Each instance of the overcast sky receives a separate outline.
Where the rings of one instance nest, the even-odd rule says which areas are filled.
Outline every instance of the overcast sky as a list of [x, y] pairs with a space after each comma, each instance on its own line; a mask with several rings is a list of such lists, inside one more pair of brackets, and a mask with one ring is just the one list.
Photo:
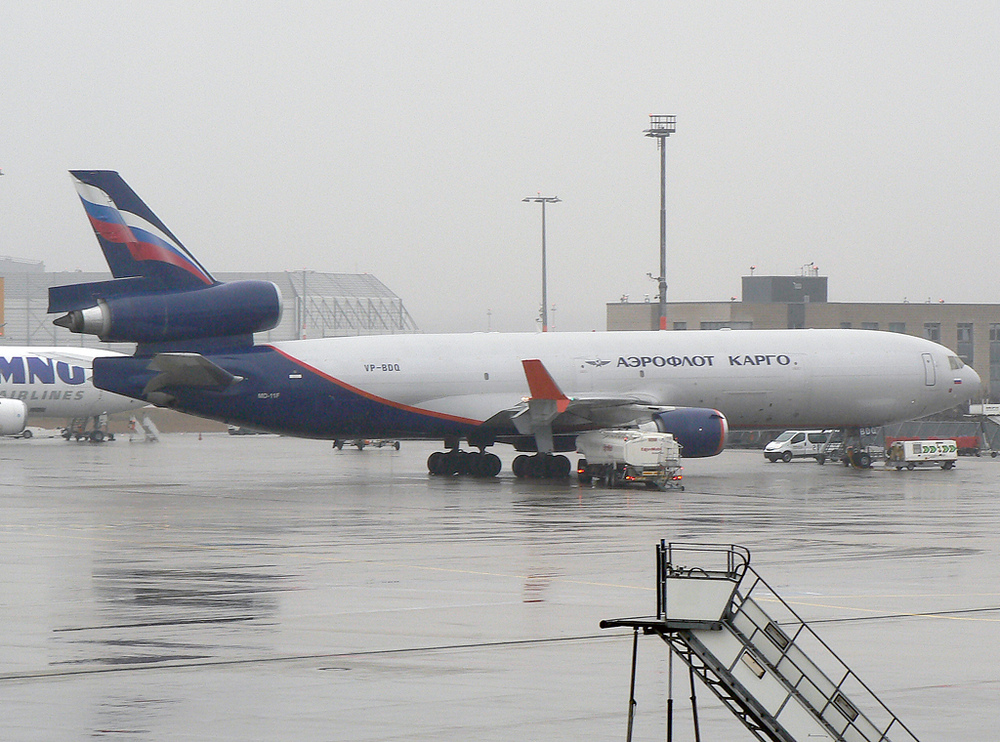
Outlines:
[[422, 331], [535, 330], [540, 298], [540, 207], [520, 200], [538, 192], [563, 199], [547, 209], [550, 319], [556, 330], [604, 330], [606, 302], [655, 295], [659, 238], [659, 160], [654, 141], [643, 136], [651, 114], [676, 114], [678, 132], [667, 141], [668, 299], [676, 301], [725, 300], [740, 294], [740, 279], [755, 264], [758, 274], [796, 274], [811, 261], [830, 279], [830, 301], [1000, 302], [997, 264], [1000, 216], [1000, 3], [990, 2], [395, 2], [32, 2], [0, 5], [0, 254], [42, 260], [49, 270], [99, 270], [105, 267], [66, 170], [116, 169], [210, 271], [299, 270], [372, 273], [399, 294]]

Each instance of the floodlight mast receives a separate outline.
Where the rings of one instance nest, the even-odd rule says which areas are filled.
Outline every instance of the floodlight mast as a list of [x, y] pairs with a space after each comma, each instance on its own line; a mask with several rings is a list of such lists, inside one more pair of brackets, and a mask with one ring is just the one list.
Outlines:
[[667, 330], [666, 313], [666, 229], [665, 166], [666, 162], [665, 153], [665, 139], [675, 132], [676, 115], [650, 115], [650, 128], [644, 131], [646, 136], [656, 138], [660, 154], [660, 267], [658, 279], [659, 330]]
[[542, 290], [541, 309], [542, 331], [548, 332], [547, 284], [546, 245], [546, 203], [559, 203], [561, 200], [555, 196], [544, 196], [538, 194], [535, 196], [529, 196], [522, 199], [523, 202], [532, 202], [541, 203], [542, 211], [541, 235], [542, 237]]

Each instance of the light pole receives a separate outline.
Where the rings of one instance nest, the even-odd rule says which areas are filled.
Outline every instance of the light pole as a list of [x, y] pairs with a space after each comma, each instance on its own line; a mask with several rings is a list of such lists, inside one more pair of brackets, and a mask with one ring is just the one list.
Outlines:
[[542, 211], [542, 291], [541, 308], [542, 332], [548, 332], [547, 288], [546, 265], [546, 203], [559, 203], [561, 200], [555, 196], [543, 196], [539, 195], [526, 197], [521, 201], [541, 203]]
[[650, 115], [650, 128], [645, 131], [646, 136], [656, 138], [660, 152], [661, 187], [660, 192], [660, 272], [657, 278], [659, 289], [659, 330], [667, 330], [666, 315], [666, 238], [665, 157], [665, 139], [675, 132], [676, 115]]

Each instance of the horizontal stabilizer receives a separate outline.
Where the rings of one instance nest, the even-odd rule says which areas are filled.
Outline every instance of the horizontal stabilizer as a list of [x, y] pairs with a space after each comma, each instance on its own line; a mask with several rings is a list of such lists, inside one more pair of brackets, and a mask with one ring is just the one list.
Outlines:
[[104, 300], [131, 295], [149, 293], [153, 288], [147, 279], [140, 277], [133, 277], [105, 281], [50, 287], [48, 313], [69, 312], [95, 306], [99, 299]]
[[148, 382], [142, 391], [145, 396], [166, 387], [189, 387], [212, 388], [223, 390], [240, 381], [244, 378], [237, 376], [224, 369], [198, 353], [178, 352], [176, 353], [159, 353], [153, 357], [147, 368], [160, 373]]

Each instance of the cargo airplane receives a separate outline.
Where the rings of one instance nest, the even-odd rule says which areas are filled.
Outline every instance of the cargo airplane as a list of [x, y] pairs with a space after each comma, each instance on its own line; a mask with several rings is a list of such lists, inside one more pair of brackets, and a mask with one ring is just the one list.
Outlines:
[[[83, 419], [140, 408], [149, 403], [114, 394], [95, 387], [92, 383], [92, 366], [95, 358], [122, 356], [112, 351], [97, 349], [60, 347], [0, 346], [0, 435], [30, 435], [25, 429], [26, 421], [32, 417], [49, 417]], [[95, 429], [87, 435], [93, 439], [101, 437], [101, 431]]]
[[[376, 437], [443, 440], [446, 450], [430, 455], [430, 472], [496, 476], [501, 460], [485, 449], [496, 443], [509, 443], [524, 454], [513, 461], [517, 476], [563, 477], [571, 466], [559, 452], [572, 451], [580, 431], [627, 426], [672, 433], [688, 458], [720, 453], [729, 427], [859, 428], [920, 417], [967, 402], [979, 390], [979, 376], [950, 350], [928, 340], [895, 333], [858, 330], [810, 330], [414, 335], [330, 338], [254, 344], [253, 334], [278, 325], [282, 301], [276, 285], [263, 281], [217, 282], [114, 171], [72, 171], [73, 180], [113, 275], [114, 280], [50, 288], [49, 313], [62, 313], [55, 324], [108, 341], [137, 343], [134, 356], [95, 358], [94, 383], [101, 389], [235, 425], [306, 437], [332, 439]], [[479, 452], [460, 450], [462, 439]]]

